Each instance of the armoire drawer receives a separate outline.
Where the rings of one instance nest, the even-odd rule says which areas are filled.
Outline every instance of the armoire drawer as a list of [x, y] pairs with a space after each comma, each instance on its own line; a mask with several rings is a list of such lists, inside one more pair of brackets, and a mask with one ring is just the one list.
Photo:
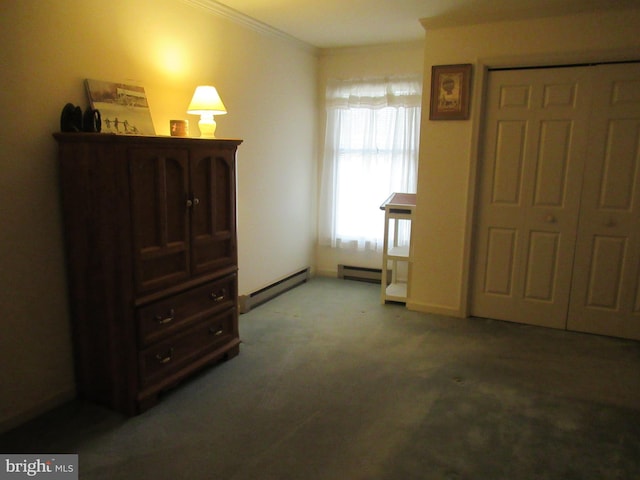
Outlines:
[[235, 307], [236, 289], [236, 275], [233, 274], [181, 293], [163, 299], [138, 309], [137, 314], [139, 338], [139, 344], [144, 348], [204, 318], [224, 309]]
[[234, 307], [202, 321], [171, 338], [160, 342], [153, 346], [142, 350], [139, 355], [140, 379], [142, 385], [147, 386], [160, 381], [164, 378], [188, 366], [198, 359], [232, 341], [238, 335], [234, 330], [234, 320], [236, 312]]

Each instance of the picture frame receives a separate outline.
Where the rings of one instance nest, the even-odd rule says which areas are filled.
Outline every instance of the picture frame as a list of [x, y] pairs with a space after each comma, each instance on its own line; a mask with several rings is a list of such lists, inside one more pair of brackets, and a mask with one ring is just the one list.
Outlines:
[[144, 87], [109, 81], [90, 79], [85, 79], [85, 88], [91, 108], [100, 111], [102, 122], [102, 132], [124, 135], [156, 135]]
[[432, 66], [431, 90], [430, 105], [430, 120], [468, 120], [470, 111], [470, 99], [472, 64], [456, 64], [454, 65], [437, 65]]

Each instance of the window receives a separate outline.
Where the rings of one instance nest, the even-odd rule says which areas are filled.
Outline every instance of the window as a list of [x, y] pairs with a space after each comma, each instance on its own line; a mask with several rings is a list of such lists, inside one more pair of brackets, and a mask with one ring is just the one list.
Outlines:
[[421, 89], [421, 77], [417, 76], [359, 80], [335, 80], [328, 83], [326, 94], [327, 121], [321, 181], [319, 239], [321, 245], [377, 250], [382, 249], [384, 229], [384, 213], [379, 207], [392, 192], [416, 193], [420, 119]]

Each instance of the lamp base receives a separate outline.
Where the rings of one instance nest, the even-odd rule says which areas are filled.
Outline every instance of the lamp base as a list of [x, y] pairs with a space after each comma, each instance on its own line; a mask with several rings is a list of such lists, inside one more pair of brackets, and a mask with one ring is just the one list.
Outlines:
[[202, 138], [215, 138], [215, 133], [217, 125], [213, 117], [213, 115], [209, 116], [201, 115], [201, 118], [198, 124]]

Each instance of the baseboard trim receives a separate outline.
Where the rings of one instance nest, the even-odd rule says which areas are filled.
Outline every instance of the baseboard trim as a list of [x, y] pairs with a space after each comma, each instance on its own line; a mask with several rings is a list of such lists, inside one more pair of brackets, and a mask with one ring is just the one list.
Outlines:
[[285, 277], [247, 295], [243, 295], [239, 296], [239, 312], [243, 314], [248, 312], [253, 308], [264, 303], [289, 290], [304, 283], [310, 279], [310, 266]]
[[413, 311], [424, 313], [441, 315], [458, 318], [468, 318], [460, 310], [453, 308], [437, 305], [420, 303], [409, 301], [406, 304], [407, 309]]

